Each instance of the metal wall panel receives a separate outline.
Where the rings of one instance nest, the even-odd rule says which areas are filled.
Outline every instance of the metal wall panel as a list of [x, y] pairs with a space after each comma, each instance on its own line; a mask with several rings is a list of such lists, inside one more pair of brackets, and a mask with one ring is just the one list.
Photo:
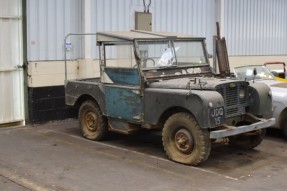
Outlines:
[[[208, 52], [212, 53], [212, 37], [215, 33], [215, 0], [178, 0], [176, 1], [172, 0], [153, 0], [149, 10], [152, 14], [152, 31], [166, 31], [183, 33], [198, 36], [202, 36], [207, 37]], [[134, 16], [134, 11], [144, 11], [143, 0], [96, 0], [92, 2], [91, 10], [92, 16], [92, 27], [90, 32], [105, 31], [111, 30], [116, 31], [130, 30], [134, 28], [135, 17]], [[92, 43], [92, 58], [98, 58], [98, 50], [95, 43]], [[96, 40], [94, 37], [93, 42]]]
[[17, 66], [17, 65], [21, 65], [22, 57], [21, 51], [22, 47], [22, 42], [19, 38], [22, 34], [22, 30], [21, 19], [17, 19], [17, 17], [12, 18], [6, 17], [7, 18], [2, 18], [0, 16], [0, 63], [1, 63], [0, 67], [5, 70], [13, 68]]
[[22, 7], [21, 0], [1, 0], [0, 13], [0, 124], [13, 122], [24, 121], [24, 108], [23, 85], [24, 87], [23, 78], [23, 70], [17, 67], [23, 65], [22, 52]]
[[0, 120], [0, 124], [16, 122], [24, 121], [24, 114], [23, 81], [23, 70], [19, 69], [20, 70], [10, 71], [0, 71]]
[[0, 13], [0, 68], [3, 70], [12, 69], [16, 66], [19, 65], [22, 60], [21, 50], [22, 48], [22, 43], [20, 39], [19, 38], [22, 34], [22, 26], [20, 21], [21, 21], [22, 12], [21, 5], [21, 0], [1, 0]]
[[[92, 16], [91, 23], [91, 31], [89, 32], [95, 33], [99, 31], [123, 31], [130, 30], [129, 24], [130, 20], [130, 14], [129, 14], [131, 6], [132, 6], [133, 2], [132, 0], [120, 0], [122, 1], [114, 0], [97, 0], [95, 1], [91, 1], [91, 10]], [[98, 59], [99, 57], [98, 52], [98, 48], [96, 45], [96, 37], [92, 37], [92, 42], [95, 42], [91, 44], [92, 48], [91, 49], [93, 58]]]
[[[92, 0], [90, 9], [91, 15], [91, 31], [83, 31], [81, 19], [81, 9], [83, 12], [83, 5], [85, 1], [77, 0], [27, 0], [28, 36], [28, 61], [47, 60], [61, 60], [64, 58], [63, 51], [63, 41], [66, 34], [71, 33], [89, 32], [94, 33], [98, 31], [109, 31], [107, 30], [120, 31], [134, 29], [134, 11], [144, 11], [143, 0]], [[215, 24], [214, 11], [215, 1], [207, 0], [157, 0], [152, 2], [150, 9], [152, 13], [153, 31], [168, 31], [185, 33], [197, 36], [207, 36], [208, 49], [211, 53], [212, 47], [212, 36], [215, 30]], [[82, 37], [70, 37], [73, 47], [69, 54], [71, 59], [81, 57], [81, 53]], [[93, 58], [98, 58], [98, 50], [95, 43], [96, 39], [93, 36], [91, 45], [92, 55]]]
[[215, 1], [211, 0], [176, 0], [178, 1], [170, 0], [158, 0], [154, 2], [154, 12], [153, 23], [154, 31], [169, 31], [183, 33], [192, 35], [197, 36], [202, 36], [207, 38], [207, 44], [209, 53], [212, 53], [212, 37], [215, 33]]
[[[28, 38], [27, 42], [28, 52], [28, 61], [49, 60], [64, 60], [64, 39], [67, 34], [72, 33], [81, 33], [82, 28], [81, 23], [82, 18], [81, 15], [81, 10], [82, 0], [27, 0], [27, 20]], [[73, 44], [68, 56], [72, 59], [81, 57], [81, 44], [79, 38], [72, 38], [68, 40]]]
[[[91, 0], [90, 13], [91, 11], [91, 31], [84, 31], [82, 22], [84, 22], [83, 13], [83, 5], [86, 1], [78, 0], [27, 0], [28, 26], [28, 58], [30, 61], [45, 60], [62, 60], [64, 51], [63, 40], [66, 34], [71, 33], [92, 32], [114, 30], [120, 31], [134, 29], [134, 11], [144, 11], [143, 0]], [[286, 35], [287, 27], [287, 0], [221, 0], [224, 4], [223, 14], [224, 16], [224, 31], [221, 31], [227, 40], [228, 50], [230, 55], [284, 55], [287, 51], [287, 39]], [[215, 33], [215, 0], [153, 0], [150, 9], [152, 13], [152, 25], [153, 31], [167, 31], [178, 32], [207, 37], [207, 42], [208, 50], [211, 54], [212, 48], [212, 37]], [[72, 44], [72, 49], [68, 55], [71, 59], [82, 57], [81, 51], [84, 43], [81, 37], [73, 37], [69, 40]], [[98, 52], [95, 41], [97, 40], [93, 36], [91, 45], [92, 55], [93, 58], [98, 58]]]
[[286, 55], [287, 53], [287, 1], [285, 0], [236, 0], [224, 0], [224, 35], [226, 38], [229, 55]]
[[8, 16], [11, 17], [20, 17], [22, 13], [21, 6], [21, 1], [17, 0], [0, 0], [1, 5], [0, 8], [0, 17]]

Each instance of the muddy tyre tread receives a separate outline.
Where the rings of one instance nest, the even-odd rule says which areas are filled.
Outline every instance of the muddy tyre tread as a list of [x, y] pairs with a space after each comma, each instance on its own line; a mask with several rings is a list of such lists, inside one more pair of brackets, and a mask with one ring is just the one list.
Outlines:
[[[209, 133], [207, 129], [201, 129], [198, 124], [197, 122], [191, 114], [183, 112], [179, 113], [177, 113], [173, 115], [169, 118], [168, 119], [164, 125], [163, 131], [162, 134], [162, 141], [164, 149], [166, 153], [170, 160], [181, 163], [189, 165], [196, 166], [207, 160], [210, 154], [211, 148], [211, 142], [209, 137]], [[197, 151], [192, 153], [193, 156], [190, 157], [186, 156], [181, 156], [181, 154], [175, 154], [172, 152], [176, 152], [174, 147], [171, 147], [167, 146], [170, 139], [171, 138], [167, 138], [168, 134], [169, 134], [172, 127], [171, 127], [178, 119], [185, 120], [186, 120], [190, 123], [189, 127], [187, 127], [188, 130], [194, 134], [192, 135], [195, 139], [195, 146], [197, 150]]]
[[[91, 100], [88, 100], [84, 102], [83, 103], [80, 107], [78, 115], [79, 122], [80, 128], [81, 126], [82, 135], [86, 138], [90, 140], [99, 141], [103, 140], [107, 137], [108, 133], [108, 129], [107, 120], [105, 116], [104, 117], [99, 107], [95, 102]], [[87, 130], [87, 126], [86, 128], [83, 121], [83, 115], [85, 111], [86, 110], [90, 110], [94, 112], [96, 114], [98, 121], [97, 120], [98, 126], [96, 132], [94, 132], [92, 133]]]

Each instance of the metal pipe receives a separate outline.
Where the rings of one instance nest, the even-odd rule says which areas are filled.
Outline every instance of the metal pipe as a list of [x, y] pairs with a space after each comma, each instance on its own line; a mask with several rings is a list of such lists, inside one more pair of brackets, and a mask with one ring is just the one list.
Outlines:
[[151, 0], [149, 0], [149, 3], [147, 9], [147, 13], [149, 13], [149, 9], [151, 4]]
[[97, 35], [97, 33], [69, 33], [69, 34], [65, 36], [64, 43], [64, 55], [65, 71], [65, 83], [66, 85], [67, 77], [67, 52], [66, 54], [67, 50], [66, 46], [67, 40], [70, 36], [83, 36], [92, 35], [90, 36], [94, 35]]
[[144, 14], [146, 11], [146, 7], [145, 0], [143, 0], [144, 10]]

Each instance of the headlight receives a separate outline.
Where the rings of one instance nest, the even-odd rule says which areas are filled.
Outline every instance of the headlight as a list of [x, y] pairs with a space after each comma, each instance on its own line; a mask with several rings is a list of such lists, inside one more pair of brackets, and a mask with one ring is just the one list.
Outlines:
[[208, 104], [211, 109], [213, 107], [213, 103], [212, 102], [208, 102], [210, 103]]
[[240, 99], [246, 98], [245, 97], [245, 95], [246, 93], [244, 89], [241, 89], [239, 93], [239, 95]]

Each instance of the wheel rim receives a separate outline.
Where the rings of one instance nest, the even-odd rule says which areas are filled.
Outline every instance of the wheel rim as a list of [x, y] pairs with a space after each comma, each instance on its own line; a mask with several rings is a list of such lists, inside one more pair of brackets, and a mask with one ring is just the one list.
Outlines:
[[179, 129], [175, 134], [174, 141], [175, 139], [175, 144], [178, 150], [182, 152], [183, 153], [189, 153], [193, 150], [194, 146], [194, 142], [192, 137], [189, 131], [185, 129]]
[[89, 131], [94, 132], [97, 130], [97, 117], [95, 113], [90, 111], [88, 111], [85, 115], [84, 119], [85, 121], [84, 120], [85, 125]]

